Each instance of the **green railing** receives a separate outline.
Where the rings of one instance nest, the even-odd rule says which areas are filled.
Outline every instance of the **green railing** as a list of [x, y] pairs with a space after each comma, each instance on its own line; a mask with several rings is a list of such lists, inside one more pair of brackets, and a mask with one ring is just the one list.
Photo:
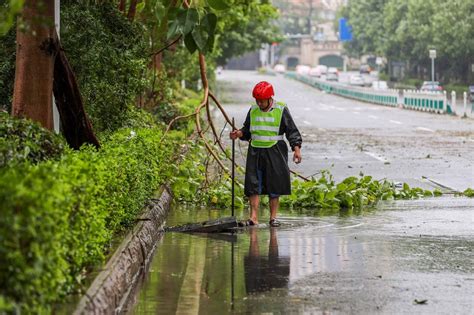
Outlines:
[[325, 81], [305, 75], [298, 74], [293, 72], [287, 72], [285, 76], [305, 83], [328, 93], [342, 96], [348, 98], [366, 102], [388, 106], [401, 106], [410, 109], [419, 110], [442, 113], [450, 112], [450, 108], [447, 100], [446, 93], [421, 91], [405, 90], [402, 91], [393, 89], [381, 90], [373, 90], [369, 88], [350, 86], [335, 82], [329, 82]]

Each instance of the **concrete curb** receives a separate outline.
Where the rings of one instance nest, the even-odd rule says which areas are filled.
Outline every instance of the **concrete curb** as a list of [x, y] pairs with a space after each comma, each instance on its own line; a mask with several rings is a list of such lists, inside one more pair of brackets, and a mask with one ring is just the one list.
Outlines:
[[156, 243], [163, 235], [163, 224], [168, 213], [172, 199], [172, 195], [170, 189], [163, 185], [158, 199], [151, 199], [140, 219], [133, 229], [124, 239], [104, 268], [97, 276], [85, 294], [79, 302], [73, 314], [115, 314], [120, 312], [132, 289], [138, 279], [142, 269], [145, 269], [152, 255]]

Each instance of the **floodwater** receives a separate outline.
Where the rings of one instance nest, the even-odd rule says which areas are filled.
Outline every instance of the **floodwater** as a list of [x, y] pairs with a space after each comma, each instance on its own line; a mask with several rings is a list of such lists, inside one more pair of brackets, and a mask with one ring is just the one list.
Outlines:
[[[154, 256], [135, 296], [125, 310], [130, 314], [324, 314], [473, 314], [474, 304], [474, 258], [473, 199], [441, 197], [429, 199], [380, 203], [377, 209], [361, 211], [281, 210], [280, 215], [283, 225], [278, 228], [271, 228], [266, 224], [245, 229], [235, 234], [194, 235], [178, 233], [167, 233], [158, 245]], [[199, 221], [229, 215], [222, 211], [202, 209], [177, 208], [170, 214], [168, 225]], [[269, 211], [265, 209], [261, 221], [266, 223]], [[239, 217], [246, 218], [243, 212], [238, 212]]]

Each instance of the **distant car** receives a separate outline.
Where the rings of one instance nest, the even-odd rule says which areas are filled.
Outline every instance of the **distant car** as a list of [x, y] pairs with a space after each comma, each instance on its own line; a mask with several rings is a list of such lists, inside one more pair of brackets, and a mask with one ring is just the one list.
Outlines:
[[310, 76], [315, 77], [319, 77], [321, 76], [321, 72], [316, 68], [318, 67], [314, 67], [310, 69], [309, 74]]
[[388, 89], [388, 86], [387, 81], [373, 81], [372, 84], [372, 88], [375, 90], [384, 90]]
[[436, 81], [424, 81], [422, 86], [421, 86], [420, 90], [425, 91], [442, 91], [443, 89], [441, 85]]
[[296, 68], [296, 72], [299, 74], [309, 74], [311, 68], [309, 66], [305, 65], [297, 65]]
[[349, 80], [349, 84], [351, 85], [358, 86], [362, 86], [364, 85], [364, 81], [362, 77], [363, 76], [357, 75], [352, 75]]
[[359, 72], [361, 73], [359, 74], [370, 74], [370, 73], [372, 70], [370, 66], [368, 65], [361, 65], [360, 68]]
[[274, 71], [278, 73], [284, 73], [286, 71], [286, 67], [282, 64], [276, 64], [274, 67]]

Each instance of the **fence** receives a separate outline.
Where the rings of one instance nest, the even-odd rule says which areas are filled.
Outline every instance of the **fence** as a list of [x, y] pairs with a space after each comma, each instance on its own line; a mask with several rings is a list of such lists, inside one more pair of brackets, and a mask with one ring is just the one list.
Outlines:
[[435, 92], [411, 90], [398, 90], [394, 89], [380, 90], [373, 90], [368, 88], [345, 85], [337, 82], [330, 82], [322, 80], [305, 75], [289, 72], [285, 76], [308, 84], [326, 92], [361, 101], [388, 106], [401, 106], [404, 108], [441, 113], [453, 113], [448, 103], [446, 92]]

